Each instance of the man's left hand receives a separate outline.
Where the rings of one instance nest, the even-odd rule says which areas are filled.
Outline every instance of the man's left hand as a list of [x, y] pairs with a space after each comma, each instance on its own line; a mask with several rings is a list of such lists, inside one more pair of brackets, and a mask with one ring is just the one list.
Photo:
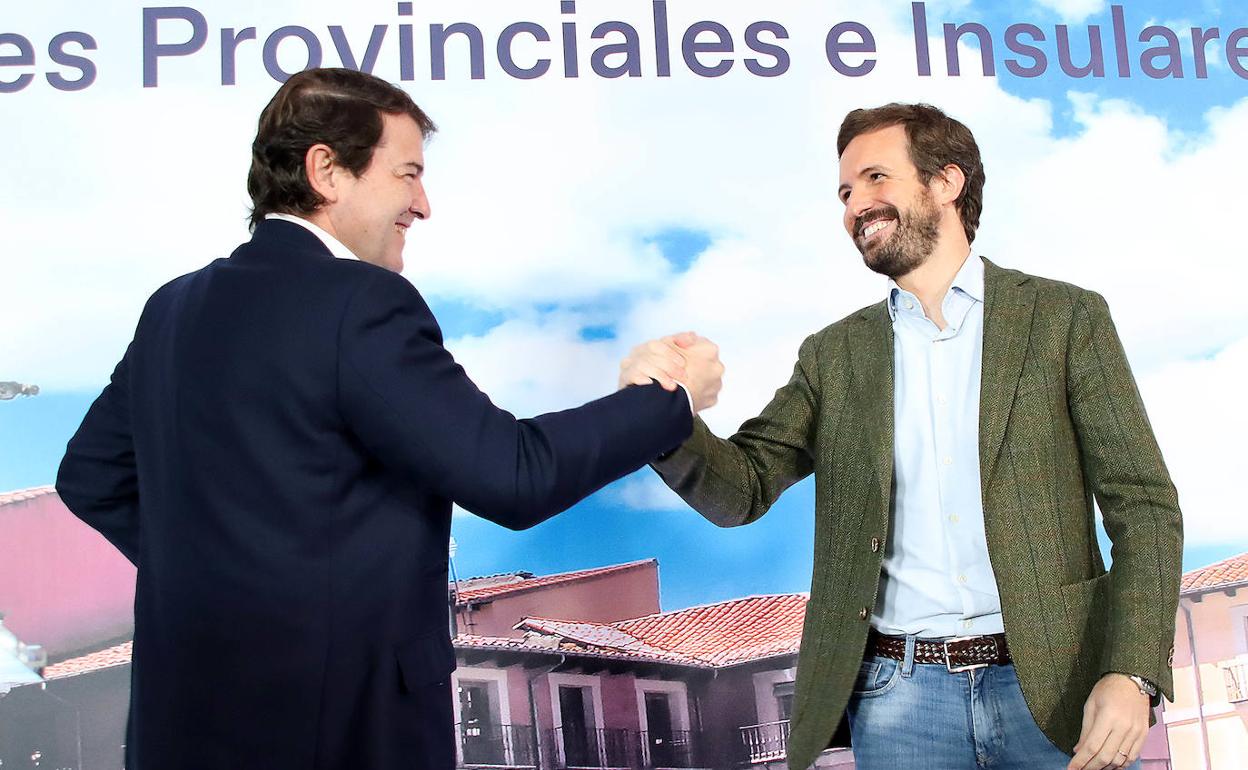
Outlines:
[[1128, 676], [1118, 673], [1107, 673], [1094, 687], [1085, 704], [1081, 735], [1067, 770], [1096, 770], [1126, 767], [1138, 758], [1149, 727], [1150, 700]]

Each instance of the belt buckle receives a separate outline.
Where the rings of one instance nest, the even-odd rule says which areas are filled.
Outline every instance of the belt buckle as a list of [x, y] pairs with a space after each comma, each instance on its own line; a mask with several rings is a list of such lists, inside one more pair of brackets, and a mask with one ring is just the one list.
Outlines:
[[997, 641], [995, 637], [973, 636], [964, 636], [947, 639], [942, 642], [942, 648], [944, 656], [944, 662], [949, 673], [956, 673], [983, 668], [990, 666], [991, 662], [969, 664], [961, 666], [953, 666], [949, 657], [949, 645], [954, 643], [981, 639], [986, 638], [992, 642], [994, 649], [994, 658], [999, 656], [999, 649], [997, 645]]

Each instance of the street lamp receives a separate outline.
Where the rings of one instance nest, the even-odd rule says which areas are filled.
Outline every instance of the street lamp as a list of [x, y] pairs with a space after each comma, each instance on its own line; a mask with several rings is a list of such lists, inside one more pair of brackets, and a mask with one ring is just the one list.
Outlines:
[[18, 396], [36, 396], [39, 392], [39, 387], [36, 385], [28, 385], [12, 381], [0, 382], [0, 400], [11, 400]]
[[457, 612], [460, 590], [459, 581], [455, 569], [454, 558], [458, 550], [456, 539], [451, 535], [448, 545], [448, 560], [454, 588], [448, 591], [448, 600], [450, 616], [450, 629], [452, 637], [459, 635]]

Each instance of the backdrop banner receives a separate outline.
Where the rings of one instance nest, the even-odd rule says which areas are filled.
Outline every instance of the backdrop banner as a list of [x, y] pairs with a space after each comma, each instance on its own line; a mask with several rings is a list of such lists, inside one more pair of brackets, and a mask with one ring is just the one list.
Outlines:
[[[1241, 768], [1248, 746], [1248, 586], [1248, 518], [1240, 485], [1246, 463], [1248, 352], [1248, 261], [1237, 223], [1248, 208], [1248, 5], [1232, 0], [1061, 0], [888, 2], [655, 0], [191, 1], [187, 4], [11, 2], [0, 19], [0, 139], [5, 151], [0, 220], [0, 756], [2, 767], [121, 767], [133, 626], [134, 568], [68, 512], [50, 487], [67, 442], [127, 347], [147, 297], [162, 284], [226, 255], [249, 238], [246, 178], [259, 113], [283, 81], [307, 67], [347, 67], [399, 84], [439, 126], [424, 150], [431, 216], [408, 231], [404, 274], [430, 304], [453, 355], [495, 403], [522, 417], [572, 406], [615, 391], [620, 362], [638, 342], [689, 329], [718, 342], [727, 371], [719, 403], [702, 417], [726, 438], [789, 380], [803, 338], [886, 295], [886, 279], [867, 269], [842, 224], [836, 132], [848, 110], [894, 102], [930, 102], [967, 124], [979, 142], [986, 172], [983, 219], [972, 248], [999, 265], [1093, 289], [1106, 297], [1183, 507], [1185, 579], [1174, 661], [1178, 703], [1164, 705], [1143, 754], [1145, 768]], [[784, 759], [801, 627], [814, 563], [814, 478], [797, 483], [756, 524], [721, 530], [694, 512], [645, 468], [536, 528], [516, 533], [455, 509], [448, 613], [460, 667], [454, 680], [458, 759], [463, 766], [735, 767]], [[827, 752], [821, 764], [852, 764], [849, 752]], [[556, 665], [551, 649], [589, 657]]]

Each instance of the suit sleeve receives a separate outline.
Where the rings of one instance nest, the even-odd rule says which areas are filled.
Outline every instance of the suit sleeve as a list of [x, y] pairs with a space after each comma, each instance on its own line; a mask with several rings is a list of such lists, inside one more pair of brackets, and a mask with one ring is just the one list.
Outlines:
[[388, 466], [479, 515], [514, 530], [535, 525], [677, 445], [689, 435], [693, 418], [684, 392], [668, 392], [656, 385], [631, 387], [577, 408], [521, 420], [495, 405], [474, 384], [443, 346], [441, 333], [430, 310], [410, 283], [396, 274], [377, 273], [357, 293], [346, 309], [339, 340], [339, 400], [347, 423], [372, 454]]
[[1101, 662], [1101, 671], [1134, 674], [1154, 682], [1167, 697], [1174, 698], [1169, 656], [1173, 644], [1182, 560], [1182, 523], [1176, 490], [1170, 478], [1105, 301], [1096, 293], [1084, 292], [1075, 310], [1068, 364], [1068, 403], [1080, 446], [1085, 476], [1098, 504], [1112, 548], [1106, 657]]
[[137, 566], [140, 519], [138, 481], [132, 432], [129, 390], [129, 368], [133, 344], [115, 368], [110, 382], [92, 405], [79, 428], [69, 442], [58, 472], [56, 483], [57, 492], [69, 510], [104, 536], [129, 560]]
[[812, 337], [803, 342], [792, 376], [758, 416], [745, 422], [733, 436], [727, 439], [717, 438], [700, 418], [696, 419], [692, 437], [674, 452], [651, 464], [661, 478], [692, 507], [713, 523], [725, 527], [747, 524], [763, 516], [783, 491], [813, 472], [813, 451], [817, 406], [816, 390], [809, 373], [814, 367], [816, 340]]

